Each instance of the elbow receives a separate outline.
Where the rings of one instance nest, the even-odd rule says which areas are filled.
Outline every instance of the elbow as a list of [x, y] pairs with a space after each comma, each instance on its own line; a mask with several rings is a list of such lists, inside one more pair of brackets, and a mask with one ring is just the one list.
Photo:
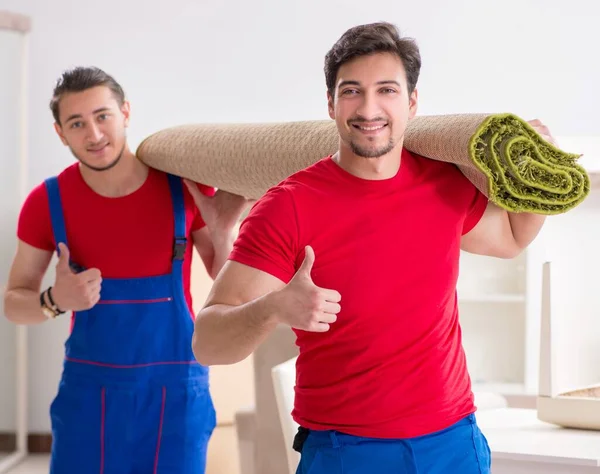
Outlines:
[[515, 239], [511, 244], [506, 246], [505, 250], [505, 254], [503, 258], [508, 259], [512, 259], [517, 257], [521, 255], [528, 246], [530, 242], [520, 242]]
[[11, 306], [12, 306], [10, 302], [11, 297], [10, 292], [7, 291], [4, 295], [3, 300], [3, 312], [7, 320], [13, 323], [16, 323], [16, 318], [15, 320], [14, 315]]
[[208, 367], [215, 364], [210, 355], [209, 351], [207, 351], [198, 334], [198, 328], [195, 326], [192, 338], [192, 351], [196, 361], [201, 365]]
[[206, 346], [194, 333], [192, 340], [192, 351], [197, 362], [202, 366], [209, 367], [219, 365], [233, 365], [243, 360], [245, 358], [237, 358], [231, 357], [212, 348]]
[[219, 339], [208, 334], [209, 330], [206, 324], [203, 324], [203, 319], [202, 310], [197, 316], [192, 337], [192, 350], [195, 360], [201, 365], [208, 367], [216, 365], [223, 365], [231, 363], [223, 360], [221, 356], [222, 347], [220, 351], [218, 340]]
[[494, 253], [492, 256], [501, 259], [509, 260], [517, 257], [522, 253], [523, 249], [517, 248], [512, 248], [508, 249], [502, 249]]
[[201, 343], [200, 345], [199, 339], [196, 335], [196, 332], [192, 338], [192, 351], [194, 355], [196, 361], [202, 366], [209, 367], [218, 364], [214, 357], [212, 357], [209, 351], [205, 350]]
[[207, 367], [214, 365], [210, 359], [204, 352], [200, 350], [198, 346], [197, 341], [194, 337], [193, 339], [192, 344], [192, 349], [194, 356], [195, 360], [201, 365]]
[[497, 256], [502, 259], [513, 259], [517, 257], [525, 250], [517, 245], [514, 245], [501, 250]]
[[489, 248], [487, 252], [483, 252], [483, 253], [496, 258], [509, 260], [518, 257], [524, 250], [528, 246], [523, 246], [519, 244], [516, 240], [512, 239], [505, 239], [501, 242], [497, 242]]
[[195, 321], [191, 344], [194, 357], [197, 362], [202, 365], [207, 367], [216, 364], [211, 356], [211, 339], [206, 337], [206, 333], [208, 330], [205, 323], [203, 313], [207, 310], [204, 307], [197, 315]]

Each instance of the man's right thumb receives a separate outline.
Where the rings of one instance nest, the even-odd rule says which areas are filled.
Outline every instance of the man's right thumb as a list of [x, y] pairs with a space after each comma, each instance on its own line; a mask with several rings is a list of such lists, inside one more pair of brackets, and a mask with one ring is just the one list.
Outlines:
[[69, 260], [70, 254], [68, 248], [65, 244], [61, 242], [58, 245], [59, 260], [58, 265], [65, 268], [69, 268]]
[[315, 260], [315, 256], [314, 251], [311, 246], [305, 246], [305, 257], [297, 273], [301, 273], [310, 278], [313, 265]]

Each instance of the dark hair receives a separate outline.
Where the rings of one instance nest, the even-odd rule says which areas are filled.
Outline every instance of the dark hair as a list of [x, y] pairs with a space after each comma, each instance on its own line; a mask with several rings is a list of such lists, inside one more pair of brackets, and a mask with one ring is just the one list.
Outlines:
[[65, 93], [81, 92], [94, 87], [101, 86], [106, 86], [111, 90], [120, 105], [124, 104], [125, 98], [125, 94], [121, 86], [113, 77], [96, 67], [75, 67], [77, 68], [65, 71], [57, 81], [50, 104], [51, 111], [56, 122], [60, 124], [59, 115], [59, 101]]
[[396, 26], [386, 22], [380, 22], [353, 27], [342, 35], [325, 56], [325, 64], [324, 69], [327, 89], [330, 94], [334, 94], [336, 80], [339, 69], [343, 64], [357, 57], [384, 52], [392, 53], [398, 56], [401, 60], [405, 69], [408, 88], [408, 94], [412, 93], [416, 86], [420, 72], [421, 60], [419, 49], [414, 39], [410, 38], [402, 38]]

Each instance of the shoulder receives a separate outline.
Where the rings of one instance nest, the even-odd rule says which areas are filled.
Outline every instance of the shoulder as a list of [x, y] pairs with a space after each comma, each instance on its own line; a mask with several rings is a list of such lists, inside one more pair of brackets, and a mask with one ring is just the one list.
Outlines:
[[303, 200], [308, 196], [313, 194], [315, 190], [323, 187], [324, 181], [331, 180], [333, 172], [331, 168], [332, 162], [330, 157], [325, 157], [312, 165], [296, 172], [269, 189], [262, 198], [277, 201], [281, 200], [289, 202]]
[[[26, 198], [21, 209], [18, 220], [17, 235], [19, 239], [32, 246], [41, 249], [51, 251], [54, 247], [54, 239], [51, 222], [50, 209], [50, 202], [47, 185], [48, 178], [33, 188], [29, 193]], [[60, 193], [73, 187], [73, 182], [78, 172], [75, 164], [63, 170], [57, 177]]]
[[279, 207], [293, 207], [295, 202], [304, 200], [315, 187], [318, 182], [327, 171], [322, 159], [309, 167], [298, 171], [267, 190], [254, 207], [257, 208], [270, 206]]
[[[174, 175], [165, 172], [154, 168], [149, 168], [149, 177], [151, 186], [156, 187], [165, 187], [171, 180], [181, 185], [184, 195], [186, 195], [186, 199], [191, 196], [184, 182], [184, 178]], [[216, 189], [213, 187], [200, 183], [196, 183], [196, 185], [201, 192], [207, 196], [214, 196]]]
[[313, 164], [294, 173], [280, 183], [291, 186], [300, 186], [313, 183], [316, 179], [318, 181], [331, 174], [333, 162], [330, 155], [320, 159]]
[[44, 183], [51, 179], [56, 178], [61, 189], [69, 189], [75, 187], [84, 183], [81, 173], [79, 169], [79, 163], [76, 162], [66, 168], [56, 176], [46, 179]]
[[52, 180], [56, 179], [60, 189], [64, 189], [67, 187], [71, 187], [78, 178], [81, 179], [79, 174], [78, 163], [74, 163], [62, 171], [57, 175], [48, 178], [37, 184], [29, 193], [25, 200], [23, 208], [29, 210], [34, 209], [38, 210], [42, 205], [44, 210], [47, 210], [49, 200], [47, 183]]
[[270, 188], [266, 192], [252, 207], [246, 220], [258, 218], [271, 219], [277, 219], [285, 216], [288, 217], [293, 213], [295, 208], [293, 196], [294, 190], [298, 185], [292, 182], [283, 182]]
[[49, 202], [46, 182], [44, 181], [36, 186], [30, 191], [25, 200], [21, 212], [22, 216], [27, 217], [31, 214], [38, 214], [48, 210], [48, 202]]
[[414, 163], [415, 175], [429, 182], [461, 194], [471, 195], [476, 189], [476, 188], [457, 166], [453, 163], [428, 158], [409, 152], [405, 155]]
[[476, 223], [481, 216], [487, 205], [487, 198], [465, 175], [455, 164], [427, 158], [411, 153], [409, 155], [414, 164], [416, 182], [425, 189], [429, 196], [434, 196], [431, 202], [437, 202], [444, 209], [448, 210], [453, 215], [468, 217], [469, 221], [466, 225], [470, 227]]
[[411, 160], [414, 164], [414, 168], [420, 173], [454, 179], [461, 179], [462, 174], [456, 165], [452, 163], [425, 157], [406, 150], [403, 152], [403, 160]]

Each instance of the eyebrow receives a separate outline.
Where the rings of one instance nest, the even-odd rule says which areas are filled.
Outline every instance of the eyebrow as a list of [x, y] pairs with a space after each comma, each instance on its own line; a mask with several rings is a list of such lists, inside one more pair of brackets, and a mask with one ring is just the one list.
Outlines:
[[[343, 81], [338, 85], [338, 89], [344, 86], [351, 85], [359, 86], [361, 84], [357, 81], [353, 80], [345, 80], [347, 81]], [[382, 80], [384, 81], [379, 81], [375, 84], [380, 85], [393, 84], [399, 86], [397, 87], [402, 87], [400, 83], [398, 81], [392, 80]]]
[[[70, 116], [69, 116], [65, 122], [66, 123], [67, 123], [75, 119], [79, 119], [83, 117], [82, 116], [81, 114], [74, 114]], [[102, 107], [93, 111], [92, 114], [94, 114], [94, 115], [101, 112], [109, 111], [110, 109], [107, 107]]]

